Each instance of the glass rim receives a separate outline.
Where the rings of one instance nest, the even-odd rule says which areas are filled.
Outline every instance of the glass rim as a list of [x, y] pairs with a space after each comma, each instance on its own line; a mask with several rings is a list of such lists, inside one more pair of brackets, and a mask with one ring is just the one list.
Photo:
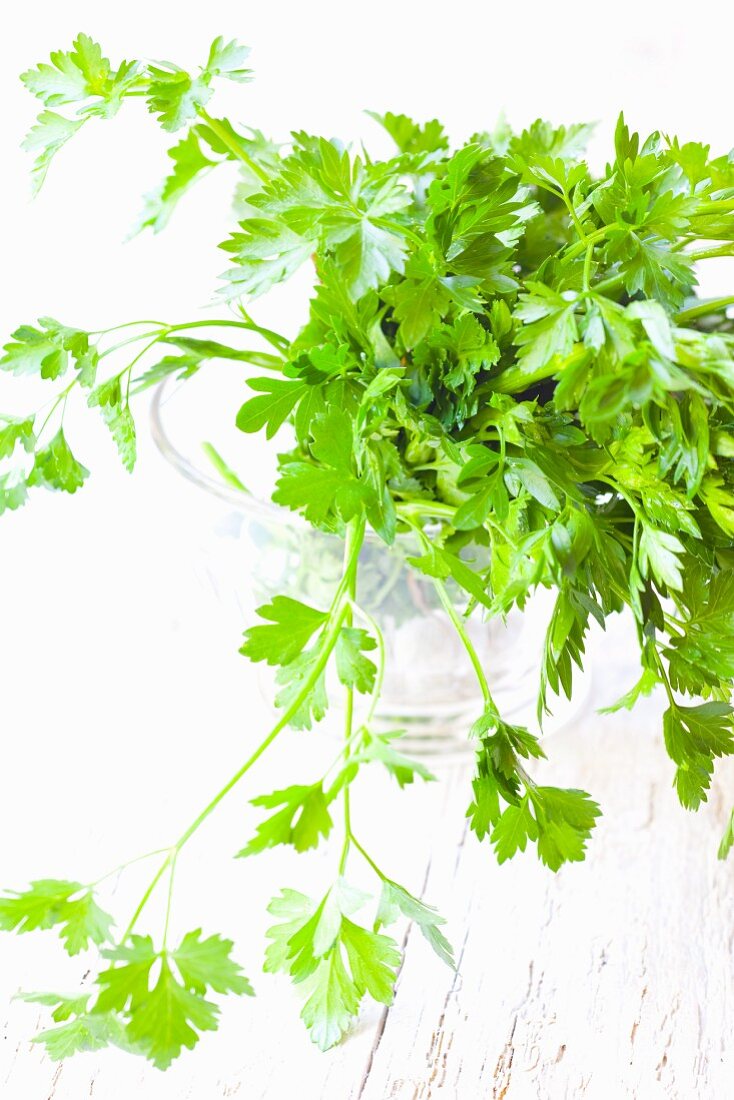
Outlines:
[[[154, 389], [149, 412], [150, 429], [153, 441], [158, 451], [179, 474], [198, 488], [223, 501], [245, 515], [259, 519], [271, 525], [292, 530], [334, 538], [336, 534], [321, 530], [312, 526], [298, 512], [292, 511], [272, 501], [233, 487], [211, 475], [187, 458], [173, 441], [165, 425], [164, 404], [173, 395], [172, 384], [176, 379], [170, 375], [160, 382]], [[369, 527], [365, 530], [365, 542], [385, 545], [384, 541]], [[402, 532], [396, 536], [396, 542], [404, 540], [406, 535]]]
[[173, 394], [172, 384], [175, 380], [171, 375], [161, 381], [154, 389], [149, 412], [150, 429], [154, 444], [159, 452], [177, 472], [200, 489], [224, 501], [239, 511], [264, 519], [272, 524], [306, 530], [308, 526], [303, 518], [297, 512], [291, 512], [272, 501], [238, 489], [211, 475], [187, 458], [173, 441], [166, 427], [164, 405]]

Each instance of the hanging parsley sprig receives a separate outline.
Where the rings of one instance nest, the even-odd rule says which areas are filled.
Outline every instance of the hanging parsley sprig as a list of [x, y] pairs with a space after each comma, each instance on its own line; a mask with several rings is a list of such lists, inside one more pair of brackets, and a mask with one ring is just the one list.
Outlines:
[[[336, 835], [332, 886], [319, 897], [284, 888], [272, 901], [265, 971], [286, 971], [303, 994], [303, 1021], [323, 1050], [341, 1039], [366, 996], [390, 1004], [400, 962], [398, 943], [384, 931], [400, 918], [415, 922], [442, 961], [455, 965], [440, 915], [381, 870], [369, 851], [365, 822], [353, 819], [350, 789], [365, 767], [382, 767], [401, 785], [434, 777], [400, 750], [400, 734], [375, 724], [386, 658], [381, 628], [356, 601], [361, 549], [368, 534], [408, 547], [408, 565], [431, 583], [476, 675], [481, 710], [468, 733], [477, 758], [467, 817], [476, 837], [491, 844], [500, 863], [531, 847], [551, 870], [582, 859], [601, 809], [585, 791], [543, 785], [536, 777], [545, 754], [537, 734], [504, 719], [466, 625], [470, 615], [504, 615], [541, 587], [554, 591], [538, 686], [539, 724], [560, 692], [570, 697], [590, 626], [626, 609], [637, 625], [641, 678], [611, 709], [627, 707], [659, 686], [667, 700], [662, 731], [675, 792], [688, 810], [706, 801], [716, 758], [734, 752], [731, 694], [734, 665], [734, 331], [727, 312], [734, 295], [704, 301], [695, 295], [701, 263], [734, 253], [734, 158], [654, 132], [643, 142], [620, 117], [608, 166], [600, 176], [582, 159], [589, 126], [536, 123], [518, 135], [506, 128], [477, 135], [455, 151], [437, 120], [420, 125], [403, 115], [373, 116], [396, 142], [395, 154], [382, 162], [331, 140], [297, 132], [284, 146], [208, 112], [217, 80], [248, 81], [247, 49], [218, 37], [195, 74], [168, 63], [109, 62], [93, 40], [80, 34], [69, 52], [57, 52], [21, 78], [44, 107], [27, 140], [37, 189], [57, 151], [89, 120], [111, 119], [129, 97], [143, 98], [165, 132], [176, 133], [171, 174], [147, 199], [139, 228], [162, 229], [193, 182], [222, 163], [236, 169], [239, 223], [223, 246], [230, 259], [221, 290], [224, 317], [190, 322], [133, 321], [99, 333], [45, 318], [16, 330], [5, 347], [0, 369], [38, 377], [53, 393], [41, 411], [0, 419], [0, 510], [19, 508], [37, 486], [75, 493], [89, 476], [65, 434], [67, 402], [80, 399], [101, 415], [128, 470], [136, 464], [132, 398], [171, 375], [183, 381], [223, 359], [245, 362], [253, 371], [235, 421], [242, 431], [272, 437], [287, 423], [294, 441], [280, 456], [273, 501], [344, 540], [344, 566], [330, 599], [318, 607], [277, 594], [245, 631], [242, 654], [275, 668], [277, 719], [262, 741], [170, 846], [143, 858], [159, 862], [132, 916], [120, 931], [101, 905], [108, 875], [94, 883], [45, 879], [0, 898], [0, 927], [21, 932], [55, 930], [69, 955], [99, 949], [91, 993], [24, 995], [50, 1008], [53, 1025], [38, 1037], [54, 1058], [115, 1043], [163, 1068], [218, 1022], [218, 996], [253, 993], [225, 937], [195, 928], [174, 944], [169, 935], [177, 866], [189, 842], [286, 727], [309, 731], [326, 717], [332, 675], [345, 696], [343, 744], [326, 772], [250, 798], [263, 817], [237, 854], [246, 859], [283, 844], [305, 853]], [[255, 323], [249, 302], [308, 263], [316, 280], [306, 322], [293, 341]], [[150, 897], [161, 890], [167, 899], [164, 927], [141, 933]], [[356, 890], [348, 878], [355, 859], [374, 877], [374, 896]], [[210, 454], [230, 485], [242, 484], [211, 447]], [[730, 822], [718, 853], [726, 857], [734, 835]]]

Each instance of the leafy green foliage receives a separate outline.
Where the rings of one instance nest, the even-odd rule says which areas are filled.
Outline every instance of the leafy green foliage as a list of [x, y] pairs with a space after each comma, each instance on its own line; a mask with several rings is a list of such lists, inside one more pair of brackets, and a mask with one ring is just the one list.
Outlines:
[[396, 747], [404, 731], [377, 732], [363, 727], [349, 759], [349, 766], [353, 767], [361, 764], [377, 763], [383, 766], [401, 788], [413, 783], [417, 777], [430, 782], [436, 778], [421, 761], [408, 757]]
[[[235, 420], [241, 431], [284, 439], [273, 500], [321, 531], [346, 540], [344, 566], [324, 611], [282, 594], [272, 598], [246, 633], [241, 653], [275, 668], [277, 719], [266, 738], [171, 849], [151, 888], [173, 867], [180, 849], [284, 727], [310, 731], [326, 715], [332, 684], [345, 698], [346, 739], [325, 775], [253, 799], [265, 813], [241, 856], [280, 846], [308, 852], [331, 835], [335, 800], [346, 800], [339, 879], [319, 902], [290, 890], [274, 900], [265, 969], [286, 971], [304, 991], [303, 1019], [320, 1048], [339, 1041], [366, 995], [389, 1004], [400, 957], [394, 942], [379, 931], [400, 917], [415, 922], [442, 960], [453, 961], [438, 913], [382, 873], [353, 833], [350, 788], [365, 767], [376, 764], [401, 786], [433, 778], [377, 720], [384, 651], [381, 627], [359, 606], [373, 545], [363, 546], [369, 530], [388, 546], [397, 540], [418, 583], [405, 588], [410, 615], [436, 607], [423, 597], [431, 588], [468, 653], [485, 707], [471, 731], [477, 752], [468, 822], [479, 840], [489, 839], [501, 864], [532, 845], [550, 870], [582, 859], [600, 810], [588, 793], [541, 783], [543, 749], [534, 733], [502, 719], [467, 624], [471, 614], [506, 615], [544, 588], [555, 592], [537, 686], [539, 721], [562, 692], [570, 698], [590, 629], [627, 608], [636, 622], [642, 667], [639, 682], [609, 709], [627, 708], [658, 686], [667, 693], [664, 736], [680, 803], [693, 810], [708, 798], [715, 760], [733, 751], [734, 615], [734, 368], [733, 295], [707, 301], [695, 296], [701, 262], [734, 253], [734, 162], [701, 144], [653, 134], [643, 141], [620, 116], [606, 168], [598, 175], [583, 158], [589, 125], [554, 126], [540, 119], [517, 135], [504, 123], [454, 149], [437, 119], [421, 124], [394, 112], [374, 116], [397, 147], [387, 160], [299, 131], [286, 146], [207, 112], [217, 80], [248, 81], [247, 48], [218, 37], [195, 73], [169, 62], [113, 64], [93, 40], [80, 34], [68, 52], [58, 51], [22, 77], [43, 108], [24, 145], [35, 155], [34, 186], [39, 187], [56, 152], [92, 118], [112, 118], [128, 97], [142, 98], [166, 132], [176, 133], [169, 175], [148, 197], [138, 228], [162, 229], [191, 185], [221, 163], [237, 168], [234, 230], [222, 246], [232, 264], [224, 276], [227, 318], [170, 325], [146, 320], [92, 333], [45, 318], [17, 329], [4, 348], [0, 369], [36, 380], [54, 395], [39, 415], [0, 416], [0, 513], [21, 507], [35, 485], [74, 493], [88, 477], [64, 434], [66, 405], [80, 394], [104, 417], [125, 467], [133, 469], [136, 443], [130, 398], [168, 378], [183, 384], [218, 359], [257, 370]], [[173, 950], [131, 930], [108, 953], [95, 996], [34, 995], [51, 1010], [54, 1027], [41, 1036], [52, 1058], [113, 1044], [145, 1055], [162, 1069], [218, 1022], [210, 993], [251, 993], [224, 939], [191, 933]], [[0, 900], [0, 926], [21, 931], [56, 927], [71, 954], [110, 940], [110, 922], [87, 885], [45, 879]], [[286, 281], [307, 264], [315, 281], [304, 325], [292, 340], [254, 323], [248, 301]], [[352, 918], [367, 899], [340, 877], [356, 850], [379, 879], [381, 894], [372, 931]], [[219, 342], [206, 326], [246, 337], [249, 346]], [[727, 855], [734, 837], [730, 821], [719, 854]]]
[[586, 792], [538, 785], [529, 780], [522, 761], [545, 755], [536, 739], [528, 730], [502, 722], [494, 713], [488, 712], [476, 723], [474, 732], [481, 738], [477, 761], [477, 774], [473, 783], [474, 799], [467, 812], [471, 827], [480, 840], [489, 835], [500, 863], [525, 850], [529, 841], [536, 844], [539, 858], [553, 871], [557, 871], [565, 862], [583, 860], [585, 846], [601, 810]]
[[325, 622], [328, 617], [327, 613], [319, 611], [289, 597], [276, 596], [271, 604], [258, 608], [258, 614], [272, 625], [253, 626], [245, 632], [245, 642], [239, 651], [253, 661], [265, 661], [272, 665], [287, 665], [300, 654], [313, 635]]
[[344, 685], [362, 693], [370, 693], [374, 688], [377, 669], [374, 663], [364, 654], [376, 649], [377, 643], [365, 630], [352, 627], [343, 627], [336, 643], [335, 656], [336, 666], [339, 678]]
[[166, 226], [179, 201], [189, 189], [193, 182], [217, 163], [203, 152], [200, 141], [193, 127], [183, 139], [170, 149], [168, 155], [173, 161], [173, 168], [171, 172], [157, 189], [146, 196], [144, 210], [136, 227], [137, 231], [150, 227], [157, 233]]
[[303, 983], [306, 997], [302, 1017], [315, 1044], [324, 1051], [339, 1041], [357, 1012], [362, 998], [367, 994], [380, 1003], [390, 1004], [400, 956], [393, 939], [362, 927], [349, 919], [366, 898], [339, 880], [318, 904], [296, 891], [286, 890], [269, 905], [269, 912], [279, 920], [267, 933], [271, 941], [266, 957], [265, 970], [270, 971], [285, 970], [297, 984]]
[[33, 451], [35, 445], [34, 424], [34, 416], [23, 418], [15, 418], [7, 417], [0, 419], [0, 459], [11, 457], [15, 449], [16, 445], [20, 444], [26, 451]]
[[243, 857], [258, 853], [280, 844], [291, 844], [299, 853], [316, 847], [322, 838], [328, 837], [333, 825], [328, 808], [332, 796], [324, 792], [322, 782], [307, 786], [293, 786], [252, 800], [253, 805], [269, 809], [276, 809], [276, 813], [266, 819], [258, 826], [256, 836], [237, 854]]
[[455, 965], [453, 949], [440, 928], [446, 922], [433, 907], [425, 904], [417, 899], [403, 887], [388, 879], [384, 879], [376, 919], [376, 927], [391, 925], [401, 915], [418, 925], [422, 934], [439, 957], [451, 967]]
[[680, 801], [686, 808], [695, 810], [706, 800], [715, 758], [734, 753], [734, 730], [732, 726], [732, 708], [728, 703], [711, 701], [693, 706], [671, 704], [664, 716], [664, 734], [667, 753], [677, 766], [674, 781]]
[[90, 472], [73, 456], [64, 434], [63, 428], [59, 428], [57, 433], [47, 446], [36, 451], [34, 464], [28, 479], [28, 486], [41, 486], [74, 494], [82, 485]]
[[38, 321], [39, 328], [25, 325], [15, 331], [11, 340], [4, 348], [5, 353], [0, 360], [0, 369], [17, 374], [37, 374], [44, 379], [55, 380], [65, 374], [70, 362], [78, 372], [81, 385], [90, 386], [94, 383], [98, 358], [97, 349], [90, 344], [88, 334], [80, 330], [62, 325], [52, 318], [44, 317]]
[[27, 932], [57, 927], [66, 951], [72, 956], [84, 950], [92, 943], [99, 945], [109, 940], [112, 923], [112, 918], [97, 906], [92, 890], [77, 882], [49, 879], [32, 881], [28, 890], [0, 897], [0, 928], [7, 931]]
[[[123, 1023], [125, 1038], [159, 1069], [166, 1069], [184, 1048], [193, 1049], [201, 1032], [216, 1029], [219, 1009], [206, 996], [209, 990], [218, 993], [252, 994], [251, 987], [231, 958], [232, 942], [217, 936], [201, 939], [201, 929], [186, 934], [179, 947], [171, 951], [157, 951], [150, 937], [132, 936], [129, 944], [104, 952], [114, 965], [98, 975], [100, 990], [93, 1012], [115, 1013]], [[157, 979], [152, 968], [157, 965]]]

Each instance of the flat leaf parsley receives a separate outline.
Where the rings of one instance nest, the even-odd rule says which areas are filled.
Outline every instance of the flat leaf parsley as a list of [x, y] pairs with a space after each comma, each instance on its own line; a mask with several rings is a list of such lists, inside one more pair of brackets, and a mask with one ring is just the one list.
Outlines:
[[[398, 919], [413, 921], [443, 963], [455, 964], [439, 913], [377, 867], [351, 810], [350, 788], [365, 768], [383, 769], [400, 787], [434, 778], [400, 749], [400, 734], [374, 725], [386, 658], [381, 628], [356, 601], [360, 554], [368, 529], [386, 544], [408, 535], [413, 550], [407, 564], [430, 583], [465, 649], [484, 703], [470, 731], [477, 763], [467, 812], [470, 828], [503, 862], [532, 848], [552, 871], [583, 858], [601, 809], [583, 790], [542, 785], [535, 777], [545, 751], [534, 733], [503, 718], [465, 623], [469, 615], [503, 615], [541, 587], [554, 592], [538, 687], [538, 719], [548, 711], [550, 693], [571, 695], [590, 626], [626, 609], [637, 625], [641, 678], [613, 707], [629, 707], [659, 686], [668, 698], [662, 732], [674, 788], [683, 806], [694, 811], [708, 796], [716, 759], [734, 753], [734, 322], [727, 316], [734, 294], [707, 300], [695, 295], [701, 263], [734, 253], [734, 158], [656, 132], [643, 140], [620, 117], [606, 168], [599, 175], [582, 159], [590, 127], [535, 123], [519, 134], [503, 125], [454, 149], [438, 120], [418, 124], [401, 114], [372, 115], [396, 143], [385, 160], [302, 131], [284, 145], [208, 112], [219, 81], [249, 81], [248, 49], [218, 37], [194, 72], [168, 62], [110, 61], [96, 42], [84, 34], [21, 77], [43, 108], [26, 140], [37, 190], [52, 161], [82, 127], [115, 117], [130, 98], [141, 99], [172, 141], [170, 174], [146, 199], [137, 229], [162, 230], [195, 182], [214, 170], [236, 172], [238, 224], [222, 247], [230, 260], [221, 287], [222, 317], [176, 322], [132, 321], [98, 332], [43, 317], [8, 336], [0, 369], [35, 378], [52, 394], [42, 410], [0, 417], [0, 512], [20, 508], [39, 487], [74, 494], [90, 476], [64, 424], [67, 403], [78, 399], [103, 419], [127, 469], [137, 460], [133, 398], [170, 375], [182, 381], [226, 358], [254, 370], [234, 418], [242, 431], [272, 437], [287, 422], [295, 440], [280, 456], [274, 501], [344, 541], [343, 570], [319, 607], [277, 594], [245, 631], [242, 655], [275, 668], [279, 717], [258, 746], [169, 847], [145, 857], [159, 863], [129, 922], [119, 929], [100, 903], [107, 882], [40, 880], [0, 898], [0, 929], [56, 932], [69, 955], [99, 949], [84, 994], [25, 993], [50, 1011], [52, 1025], [38, 1037], [53, 1058], [114, 1044], [164, 1068], [217, 1025], [220, 997], [253, 993], [226, 938], [196, 928], [171, 944], [168, 920], [156, 936], [138, 930], [153, 892], [166, 888], [170, 915], [177, 861], [188, 842], [285, 728], [310, 729], [325, 717], [332, 681], [346, 698], [344, 747], [325, 774], [288, 777], [287, 785], [251, 798], [262, 819], [237, 854], [248, 859], [277, 846], [308, 853], [336, 833], [341, 843], [330, 887], [313, 898], [286, 888], [271, 901], [265, 970], [286, 972], [303, 995], [302, 1018], [315, 1043], [325, 1050], [345, 1034], [365, 997], [390, 1004], [402, 953], [389, 929]], [[293, 340], [255, 323], [250, 302], [310, 264], [316, 279], [306, 322]], [[371, 898], [346, 878], [355, 858], [363, 861], [378, 887]], [[722, 859], [734, 843], [734, 817], [720, 845]], [[355, 697], [364, 696], [365, 721], [355, 719]], [[224, 477], [241, 484], [211, 448]]]

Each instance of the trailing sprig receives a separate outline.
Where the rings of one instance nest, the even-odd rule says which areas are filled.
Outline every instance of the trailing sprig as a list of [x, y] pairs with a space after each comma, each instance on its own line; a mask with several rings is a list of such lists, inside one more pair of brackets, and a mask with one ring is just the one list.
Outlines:
[[[18, 329], [7, 344], [0, 369], [37, 376], [54, 394], [43, 412], [0, 419], [0, 510], [19, 508], [35, 485], [74, 493], [89, 476], [65, 437], [64, 411], [77, 394], [101, 413], [127, 468], [136, 462], [131, 398], [169, 375], [184, 381], [219, 359], [247, 363], [258, 371], [235, 418], [241, 431], [273, 437], [287, 424], [273, 500], [345, 542], [344, 568], [329, 598], [309, 604], [278, 594], [244, 635], [243, 655], [274, 667], [279, 717], [265, 738], [169, 849], [121, 936], [96, 901], [96, 887], [47, 879], [0, 900], [0, 927], [22, 931], [55, 927], [70, 954], [97, 943], [105, 957], [90, 996], [27, 995], [51, 1008], [55, 1026], [40, 1037], [54, 1057], [115, 1042], [163, 1067], [217, 1022], [210, 993], [251, 993], [223, 938], [190, 931], [177, 948], [167, 947], [168, 917], [160, 943], [135, 931], [152, 893], [167, 880], [169, 915], [177, 858], [190, 839], [287, 726], [308, 730], [326, 715], [330, 676], [344, 692], [344, 742], [330, 768], [252, 798], [263, 817], [238, 854], [248, 857], [283, 844], [307, 852], [339, 830], [342, 842], [330, 889], [318, 899], [287, 889], [274, 899], [265, 970], [285, 970], [304, 993], [303, 1020], [323, 1049], [340, 1039], [365, 996], [389, 1004], [401, 955], [384, 929], [400, 917], [414, 922], [439, 956], [454, 965], [439, 914], [381, 871], [359, 839], [349, 789], [365, 766], [381, 765], [401, 786], [432, 775], [400, 751], [399, 733], [375, 724], [384, 667], [382, 631], [356, 600], [360, 555], [368, 529], [386, 544], [403, 539], [410, 566], [431, 584], [475, 671], [482, 710], [470, 732], [477, 755], [469, 824], [503, 862], [532, 845], [550, 869], [582, 859], [600, 809], [586, 792], [541, 783], [543, 750], [536, 734], [503, 719], [466, 625], [469, 614], [504, 615], [542, 587], [555, 591], [538, 684], [539, 721], [561, 691], [570, 697], [590, 626], [628, 608], [638, 628], [641, 678], [612, 708], [628, 707], [660, 685], [668, 698], [662, 729], [676, 793], [689, 810], [706, 800], [716, 758], [734, 753], [731, 687], [734, 669], [734, 334], [727, 312], [734, 295], [707, 301], [695, 297], [700, 262], [734, 254], [734, 158], [655, 133], [642, 142], [620, 117], [608, 165], [600, 176], [581, 158], [589, 127], [535, 123], [519, 135], [502, 126], [453, 151], [438, 121], [418, 125], [404, 115], [374, 116], [396, 142], [396, 155], [384, 160], [299, 132], [286, 147], [206, 113], [215, 79], [248, 80], [245, 48], [217, 39], [196, 75], [167, 63], [110, 63], [85, 35], [22, 78], [45, 107], [26, 143], [37, 155], [33, 178], [39, 186], [56, 151], [90, 118], [111, 118], [127, 97], [143, 97], [165, 131], [179, 132], [170, 176], [148, 197], [139, 228], [161, 229], [191, 184], [221, 162], [238, 166], [238, 225], [223, 247], [231, 259], [222, 297], [235, 304], [224, 319], [174, 324], [146, 320], [91, 333], [47, 318]], [[317, 276], [307, 321], [293, 341], [255, 324], [245, 304], [306, 264]], [[354, 853], [367, 862], [380, 891], [371, 923], [356, 921], [369, 899], [348, 884], [345, 872]], [[257, 341], [254, 348], [219, 342], [222, 332]], [[726, 857], [734, 837], [730, 821], [718, 854]], [[239, 480], [212, 451], [229, 484]]]

